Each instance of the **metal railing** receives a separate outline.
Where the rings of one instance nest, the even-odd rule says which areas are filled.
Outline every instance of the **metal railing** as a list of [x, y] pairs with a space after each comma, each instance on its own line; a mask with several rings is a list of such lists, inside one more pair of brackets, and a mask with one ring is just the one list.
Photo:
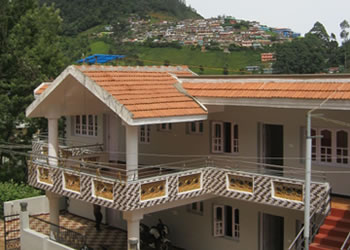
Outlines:
[[57, 225], [42, 219], [36, 216], [30, 216], [30, 229], [34, 230], [35, 231], [49, 236], [51, 240], [70, 247], [76, 249], [83, 249], [83, 247], [86, 247], [86, 239], [84, 235], [76, 231]]
[[340, 249], [341, 250], [349, 250], [350, 248], [349, 239], [350, 241], [350, 232], [349, 232]]
[[[321, 227], [324, 222], [325, 219], [328, 215], [330, 211], [330, 189], [324, 196], [321, 200], [327, 201], [322, 204], [322, 205], [320, 209], [315, 208], [315, 210], [310, 217], [310, 225], [311, 223], [310, 231], [310, 235], [309, 244], [311, 243], [318, 232], [319, 228]], [[303, 250], [305, 246], [304, 247], [305, 242], [304, 237], [304, 226], [303, 226], [289, 247], [288, 250]]]
[[[49, 168], [54, 167], [61, 168], [75, 172], [115, 180], [121, 182], [133, 181], [182, 172], [202, 168], [211, 167], [237, 171], [259, 175], [275, 176], [281, 178], [294, 179], [304, 181], [304, 170], [296, 167], [280, 166], [254, 162], [245, 161], [224, 157], [210, 156], [162, 164], [148, 165], [141, 165], [135, 166], [135, 169], [127, 170], [126, 163], [116, 163], [104, 162], [98, 156], [98, 152], [94, 154], [84, 154], [73, 156], [70, 154], [60, 154], [61, 157], [49, 157], [46, 152], [38, 151], [31, 153], [33, 162]], [[312, 173], [313, 181], [325, 182], [325, 176], [316, 172]], [[57, 166], [51, 166], [52, 161], [58, 162]], [[92, 147], [97, 145], [87, 145], [85, 147]], [[102, 155], [103, 152], [99, 151]]]

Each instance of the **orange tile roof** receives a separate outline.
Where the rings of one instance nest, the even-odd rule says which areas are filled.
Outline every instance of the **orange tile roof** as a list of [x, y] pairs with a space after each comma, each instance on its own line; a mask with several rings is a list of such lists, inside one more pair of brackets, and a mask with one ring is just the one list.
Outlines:
[[186, 75], [186, 68], [181, 68], [169, 67], [168, 72], [166, 67], [149, 68], [143, 67], [139, 68], [135, 67], [107, 67], [85, 66], [75, 66], [82, 72], [106, 91], [110, 94], [128, 110], [133, 114], [133, 119], [166, 117], [198, 115], [206, 115], [207, 111], [200, 106], [194, 99], [179, 91], [175, 86], [179, 81], [169, 73]]
[[41, 84], [40, 88], [35, 91], [34, 94], [36, 95], [40, 95], [47, 89], [50, 84], [51, 83], [45, 83]]
[[195, 97], [222, 98], [280, 98], [303, 99], [325, 99], [327, 98], [335, 100], [337, 99], [342, 100], [350, 100], [350, 81], [334, 82], [318, 82], [305, 80], [301, 81], [280, 81], [262, 82], [263, 80], [259, 82], [230, 81], [194, 81], [183, 79], [183, 87], [189, 94]]

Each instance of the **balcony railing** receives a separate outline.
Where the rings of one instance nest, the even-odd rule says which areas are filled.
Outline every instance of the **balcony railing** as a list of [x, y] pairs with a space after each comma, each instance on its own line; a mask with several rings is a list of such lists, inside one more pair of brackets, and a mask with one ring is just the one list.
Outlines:
[[50, 222], [42, 219], [36, 216], [30, 216], [30, 228], [35, 231], [49, 236], [51, 240], [70, 247], [74, 249], [86, 249], [84, 248], [85, 246], [87, 250], [86, 243], [86, 239], [84, 235], [76, 231], [57, 225]]
[[[105, 162], [106, 158], [101, 145], [61, 146], [60, 151], [74, 149], [77, 154], [68, 154], [60, 153], [58, 158], [48, 156], [43, 142], [34, 142], [33, 151], [29, 162], [28, 181], [30, 185], [76, 199], [98, 204], [103, 200], [104, 206], [116, 208], [126, 211], [153, 205], [153, 199], [159, 204], [181, 199], [208, 194], [258, 202], [270, 205], [303, 210], [304, 178], [304, 172], [302, 168], [272, 165], [248, 161], [236, 160], [231, 157], [198, 157], [193, 159], [161, 164], [131, 166], [131, 170], [127, 168], [126, 164]], [[313, 175], [312, 190], [313, 208], [317, 210], [324, 202], [320, 197], [331, 188], [321, 173], [314, 170]]]

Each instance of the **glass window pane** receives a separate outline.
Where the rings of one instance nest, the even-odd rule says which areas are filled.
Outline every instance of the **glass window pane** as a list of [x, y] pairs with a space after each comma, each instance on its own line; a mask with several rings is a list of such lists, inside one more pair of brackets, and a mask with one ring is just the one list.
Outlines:
[[325, 146], [330, 147], [332, 146], [331, 133], [331, 131], [327, 130], [322, 130], [321, 133], [322, 137], [323, 136], [321, 140], [321, 146]]
[[337, 147], [341, 147], [346, 148], [348, 147], [348, 136], [347, 132], [343, 131], [338, 131], [337, 134]]
[[199, 132], [202, 133], [203, 131], [203, 123], [201, 120], [199, 123]]
[[233, 223], [232, 207], [230, 206], [225, 206], [225, 235], [231, 237], [233, 236]]

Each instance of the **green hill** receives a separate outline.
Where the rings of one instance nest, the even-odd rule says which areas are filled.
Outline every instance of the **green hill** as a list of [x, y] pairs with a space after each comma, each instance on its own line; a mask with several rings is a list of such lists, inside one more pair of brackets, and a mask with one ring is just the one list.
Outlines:
[[126, 18], [133, 14], [143, 17], [160, 13], [160, 16], [167, 16], [179, 20], [189, 18], [202, 18], [195, 10], [187, 6], [183, 0], [101, 0], [40, 0], [40, 3], [49, 5], [54, 4], [56, 8], [60, 9], [60, 14], [63, 19], [63, 29], [65, 35], [75, 35], [98, 25], [105, 24], [111, 24], [119, 18]]
[[262, 66], [260, 60], [260, 51], [250, 50], [248, 49], [229, 53], [225, 53], [222, 51], [211, 51], [201, 52], [200, 49], [192, 49], [189, 47], [182, 47], [181, 49], [171, 48], [153, 48], [142, 46], [126, 46], [121, 50], [117, 48], [113, 49], [110, 44], [100, 41], [96, 41], [90, 44], [91, 54], [97, 54], [109, 51], [115, 54], [122, 54], [126, 55], [126, 58], [117, 62], [118, 65], [163, 65], [167, 63], [171, 65], [188, 65], [191, 70], [199, 74], [223, 74], [224, 67], [226, 67], [229, 74], [239, 74], [246, 66], [253, 65]]

